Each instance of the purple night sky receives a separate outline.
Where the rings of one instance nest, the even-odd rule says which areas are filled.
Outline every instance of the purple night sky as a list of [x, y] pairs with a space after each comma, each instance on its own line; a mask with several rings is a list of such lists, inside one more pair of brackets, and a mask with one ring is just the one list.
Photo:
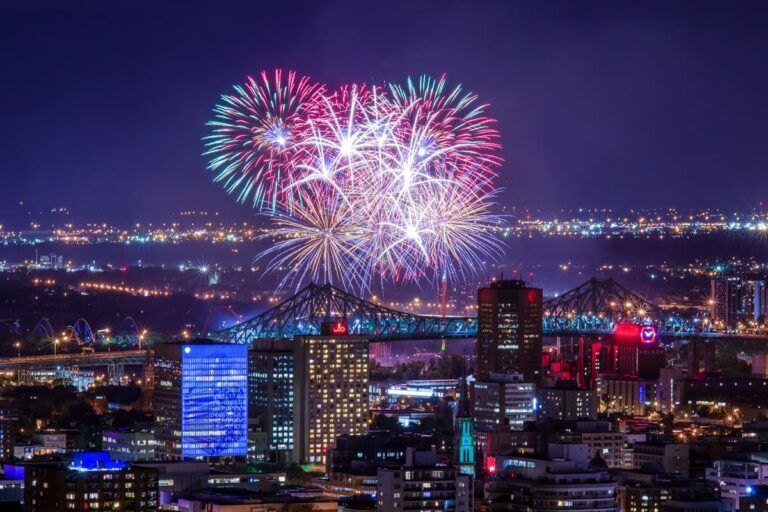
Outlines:
[[602, 206], [623, 209], [654, 206], [750, 208], [766, 197], [768, 98], [768, 4], [756, 2], [470, 2], [424, 0], [377, 2], [161, 2], [72, 2], [70, 8], [33, 2], [5, 2], [0, 9], [0, 139], [2, 176], [0, 222], [22, 220], [21, 200], [35, 208], [69, 207], [77, 219], [116, 222], [152, 219], [186, 208], [219, 209], [245, 216], [250, 209], [234, 205], [205, 169], [201, 139], [218, 97], [250, 74], [276, 67], [293, 69], [334, 86], [342, 83], [398, 81], [409, 75], [444, 72], [491, 104], [488, 114], [499, 119], [505, 162], [498, 185], [506, 188], [501, 200], [506, 205], [555, 210], [563, 207]]

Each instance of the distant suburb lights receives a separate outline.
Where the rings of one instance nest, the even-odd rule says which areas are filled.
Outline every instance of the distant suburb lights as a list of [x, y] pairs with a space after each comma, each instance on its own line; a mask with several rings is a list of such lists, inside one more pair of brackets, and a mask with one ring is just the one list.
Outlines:
[[232, 95], [224, 95], [214, 109], [214, 119], [208, 123], [212, 131], [204, 140], [209, 169], [227, 191], [271, 220], [273, 245], [258, 256], [270, 259], [266, 270], [285, 272], [280, 285], [298, 287], [310, 280], [338, 285], [352, 291], [367, 292], [376, 281], [465, 281], [500, 256], [502, 247], [494, 232], [499, 220], [491, 211], [496, 193], [493, 181], [502, 162], [495, 120], [484, 115], [485, 106], [460, 86], [449, 87], [445, 78], [421, 77], [401, 84], [345, 85], [334, 90], [293, 73], [274, 70], [235, 86]]

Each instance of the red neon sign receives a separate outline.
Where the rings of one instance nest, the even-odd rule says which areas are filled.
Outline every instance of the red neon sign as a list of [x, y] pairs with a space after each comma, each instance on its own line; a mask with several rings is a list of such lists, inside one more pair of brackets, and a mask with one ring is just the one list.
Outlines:
[[348, 334], [348, 327], [346, 323], [339, 321], [340, 322], [336, 322], [331, 326], [331, 330], [332, 334], [340, 335], [344, 335]]
[[655, 342], [657, 337], [657, 331], [655, 327], [651, 325], [646, 325], [641, 328], [640, 335], [641, 341], [646, 344], [651, 344]]
[[321, 335], [330, 336], [342, 336], [350, 334], [348, 324], [343, 321], [330, 321], [326, 322], [322, 322], [320, 328], [321, 326]]

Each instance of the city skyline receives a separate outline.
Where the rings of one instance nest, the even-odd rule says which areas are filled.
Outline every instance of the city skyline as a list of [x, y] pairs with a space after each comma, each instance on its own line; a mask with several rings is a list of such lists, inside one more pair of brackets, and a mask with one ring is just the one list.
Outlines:
[[[762, 5], [679, 4], [667, 10], [644, 5], [586, 3], [533, 6], [486, 3], [471, 11], [458, 4], [409, 6], [395, 5], [374, 22], [366, 8], [335, 2], [286, 8], [274, 5], [251, 8], [237, 4], [217, 8], [198, 3], [181, 13], [166, 4], [148, 15], [145, 5], [115, 9], [75, 9], [6, 7], [2, 22], [9, 79], [4, 83], [0, 132], [6, 148], [5, 168], [9, 183], [0, 194], [5, 204], [36, 203], [51, 208], [72, 206], [75, 215], [109, 221], [120, 218], [161, 217], [186, 208], [227, 211], [236, 217], [251, 218], [251, 209], [235, 206], [211, 184], [200, 145], [212, 107], [221, 92], [266, 68], [285, 67], [330, 84], [397, 81], [424, 73], [447, 76], [489, 103], [488, 113], [498, 119], [504, 158], [497, 184], [504, 189], [500, 206], [551, 210], [559, 207], [698, 206], [749, 209], [762, 200], [762, 168], [766, 155], [759, 142], [759, 127], [768, 107], [762, 96], [768, 73], [752, 64], [768, 43], [761, 29], [766, 13]], [[251, 19], [280, 19], [251, 29]], [[12, 222], [20, 209], [11, 207], [6, 214]], [[730, 187], [712, 186], [727, 175]]]
[[0, 6], [0, 146], [3, 150], [0, 207], [0, 510], [11, 512], [91, 511], [452, 512], [768, 512], [768, 219], [763, 168], [768, 158], [761, 136], [768, 109], [763, 92], [768, 84], [768, 3], [456, 0], [224, 2], [98, 3], [88, 0], [69, 5], [41, 1]]

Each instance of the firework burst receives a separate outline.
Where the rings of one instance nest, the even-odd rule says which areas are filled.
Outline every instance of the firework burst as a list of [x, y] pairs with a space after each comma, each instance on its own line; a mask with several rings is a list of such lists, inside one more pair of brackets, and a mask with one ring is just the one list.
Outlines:
[[296, 145], [303, 138], [301, 132], [324, 96], [324, 87], [311, 82], [308, 77], [297, 77], [296, 72], [289, 72], [286, 77], [281, 70], [277, 70], [271, 74], [262, 71], [258, 80], [250, 77], [244, 85], [235, 85], [235, 95], [222, 95], [221, 102], [214, 109], [215, 119], [207, 124], [213, 127], [213, 133], [205, 138], [206, 155], [210, 157], [209, 169], [215, 173], [214, 181], [223, 183], [228, 193], [235, 194], [239, 202], [251, 201], [255, 208], [276, 210], [279, 202], [286, 200], [281, 191], [291, 182], [296, 162]]
[[460, 86], [449, 88], [444, 77], [408, 80], [405, 86], [371, 87], [363, 85], [346, 86], [332, 92], [290, 72], [286, 81], [278, 70], [272, 75], [262, 73], [260, 83], [250, 79], [244, 87], [236, 87], [237, 95], [223, 97], [223, 103], [214, 108], [213, 134], [206, 139], [209, 167], [240, 202], [251, 196], [254, 205], [271, 218], [273, 245], [259, 256], [270, 259], [266, 269], [285, 273], [280, 286], [298, 286], [310, 280], [337, 284], [353, 291], [367, 292], [374, 281], [466, 280], [503, 252], [494, 232], [499, 219], [490, 212], [494, 201], [493, 179], [501, 162], [495, 121], [483, 115], [486, 105], [479, 104], [475, 95], [464, 92]]

